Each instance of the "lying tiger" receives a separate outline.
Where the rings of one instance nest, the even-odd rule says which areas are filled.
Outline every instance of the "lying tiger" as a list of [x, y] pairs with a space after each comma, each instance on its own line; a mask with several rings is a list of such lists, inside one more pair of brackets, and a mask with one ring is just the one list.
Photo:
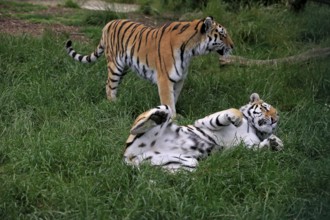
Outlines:
[[235, 146], [242, 143], [249, 148], [267, 148], [278, 151], [283, 149], [283, 144], [281, 140], [273, 134], [278, 122], [279, 117], [275, 108], [261, 100], [256, 92], [250, 96], [250, 102], [246, 105], [242, 106], [240, 110], [233, 108], [215, 113], [195, 121], [194, 125], [180, 126], [173, 123], [171, 117], [173, 113], [169, 106], [163, 105], [154, 108], [138, 116], [131, 129], [127, 142], [124, 159], [127, 164], [137, 166], [144, 162], [148, 162], [152, 165], [161, 167], [174, 172], [182, 168], [191, 171], [197, 167], [199, 160], [206, 157], [215, 151]]
[[67, 52], [74, 60], [84, 63], [90, 63], [96, 61], [104, 52], [107, 60], [108, 77], [106, 85], [106, 92], [108, 100], [115, 100], [117, 95], [117, 89], [122, 78], [129, 67], [136, 72], [143, 78], [157, 84], [161, 104], [170, 106], [172, 110], [172, 115], [175, 116], [176, 112], [175, 105], [182, 89], [185, 78], [186, 78], [189, 64], [193, 56], [205, 54], [215, 51], [224, 56], [229, 54], [234, 45], [229, 35], [224, 27], [214, 21], [212, 17], [205, 17], [207, 18], [186, 22], [174, 22], [168, 23], [158, 28], [149, 27], [142, 24], [127, 20], [115, 20], [111, 21], [103, 28], [102, 35], [99, 44], [94, 52], [89, 55], [82, 55], [77, 53], [73, 48], [70, 39], [66, 45]]

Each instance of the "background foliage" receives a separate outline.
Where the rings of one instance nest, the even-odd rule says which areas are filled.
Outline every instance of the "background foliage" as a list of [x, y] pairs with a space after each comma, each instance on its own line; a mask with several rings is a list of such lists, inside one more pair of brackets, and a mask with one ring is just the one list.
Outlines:
[[[106, 66], [104, 57], [92, 65], [83, 65], [72, 61], [63, 50], [67, 36], [62, 35], [58, 37], [47, 30], [42, 37], [33, 37], [28, 35], [16, 36], [0, 33], [0, 219], [34, 219], [38, 218], [67, 219], [277, 219], [328, 219], [330, 215], [330, 129], [330, 69], [329, 58], [288, 65], [257, 67], [219, 66], [217, 54], [196, 57], [191, 64], [188, 77], [178, 103], [178, 110], [183, 117], [178, 123], [187, 124], [216, 111], [244, 105], [252, 92], [258, 92], [264, 100], [278, 108], [281, 118], [277, 135], [285, 142], [284, 152], [250, 151], [241, 146], [235, 149], [217, 153], [201, 162], [196, 172], [171, 175], [146, 165], [139, 170], [128, 167], [122, 162], [122, 155], [131, 124], [140, 113], [159, 104], [156, 87], [130, 73], [122, 80], [117, 103], [109, 103], [105, 97]], [[210, 0], [202, 8], [203, 16], [212, 15], [228, 29], [235, 43], [235, 55], [261, 59], [283, 57], [296, 54], [312, 48], [329, 47], [330, 43], [330, 8], [310, 2], [302, 13], [292, 13], [283, 3], [269, 6], [255, 5], [235, 11], [228, 10], [226, 2]], [[1, 16], [36, 22], [59, 23], [80, 26], [83, 32], [90, 37], [90, 41], [74, 42], [76, 50], [86, 54], [94, 50], [99, 38], [102, 26], [111, 15], [102, 16], [76, 8], [70, 15], [42, 17], [38, 14], [44, 7], [27, 4], [0, 1]], [[152, 19], [160, 19], [167, 12], [162, 12]], [[91, 17], [102, 21], [90, 22]], [[33, 11], [28, 14], [21, 11]]]

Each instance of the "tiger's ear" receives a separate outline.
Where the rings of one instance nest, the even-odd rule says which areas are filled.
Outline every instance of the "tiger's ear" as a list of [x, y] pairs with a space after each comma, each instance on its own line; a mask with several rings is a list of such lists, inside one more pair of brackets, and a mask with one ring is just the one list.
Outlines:
[[252, 95], [251, 93], [250, 99], [250, 103], [253, 103], [259, 101], [260, 99], [259, 95], [257, 93], [253, 93]]
[[207, 17], [204, 19], [204, 20], [203, 24], [201, 28], [201, 33], [203, 34], [208, 33], [211, 29], [213, 21], [213, 17], [211, 16]]

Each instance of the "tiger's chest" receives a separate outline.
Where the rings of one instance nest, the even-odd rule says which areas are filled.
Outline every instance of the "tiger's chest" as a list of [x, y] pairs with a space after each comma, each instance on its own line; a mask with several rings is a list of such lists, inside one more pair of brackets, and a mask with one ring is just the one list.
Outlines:
[[217, 144], [226, 149], [227, 148], [233, 147], [238, 145], [242, 143], [247, 146], [259, 145], [260, 141], [260, 140], [256, 134], [256, 132], [254, 128], [250, 126], [249, 127], [248, 121], [244, 118], [241, 125], [237, 127], [231, 124], [222, 128], [221, 129], [217, 131], [213, 131], [214, 135], [215, 135], [217, 140]]

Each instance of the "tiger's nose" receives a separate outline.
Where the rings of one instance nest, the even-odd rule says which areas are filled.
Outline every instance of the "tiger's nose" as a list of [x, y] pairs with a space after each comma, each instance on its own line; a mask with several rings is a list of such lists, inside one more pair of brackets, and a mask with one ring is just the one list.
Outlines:
[[233, 49], [234, 49], [234, 44], [230, 44], [230, 48]]

